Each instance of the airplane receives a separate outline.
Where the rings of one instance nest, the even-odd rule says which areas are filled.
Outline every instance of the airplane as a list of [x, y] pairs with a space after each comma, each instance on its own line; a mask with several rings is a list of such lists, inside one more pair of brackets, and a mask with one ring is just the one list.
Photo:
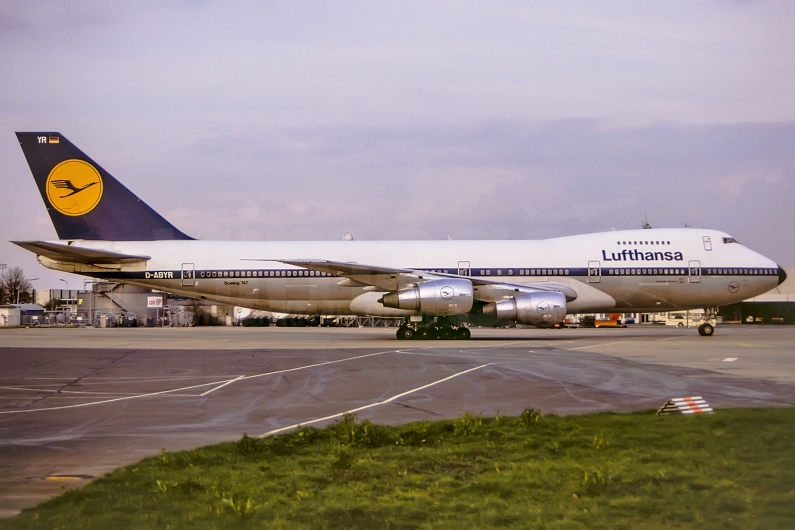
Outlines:
[[562, 323], [567, 314], [610, 312], [658, 312], [705, 308], [705, 323], [698, 328], [701, 336], [713, 336], [718, 306], [735, 303], [768, 291], [785, 281], [786, 273], [775, 262], [747, 248], [725, 232], [703, 229], [643, 229], [576, 235], [543, 240], [431, 241], [364, 241], [268, 242], [196, 240], [177, 229], [58, 132], [17, 132], [17, 137], [58, 235], [59, 240], [12, 242], [36, 254], [39, 262], [50, 269], [149, 288], [177, 295], [262, 310], [307, 315], [361, 315], [404, 319], [396, 334], [398, 339], [470, 339], [470, 326], [499, 326], [513, 323], [538, 327], [553, 327]]

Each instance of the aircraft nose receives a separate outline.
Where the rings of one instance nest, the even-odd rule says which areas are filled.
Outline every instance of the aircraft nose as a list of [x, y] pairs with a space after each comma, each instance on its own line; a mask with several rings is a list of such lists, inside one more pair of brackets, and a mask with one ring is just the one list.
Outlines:
[[780, 285], [786, 280], [787, 276], [787, 275], [784, 269], [780, 266], [778, 266], [778, 276], [779, 278], [778, 285]]

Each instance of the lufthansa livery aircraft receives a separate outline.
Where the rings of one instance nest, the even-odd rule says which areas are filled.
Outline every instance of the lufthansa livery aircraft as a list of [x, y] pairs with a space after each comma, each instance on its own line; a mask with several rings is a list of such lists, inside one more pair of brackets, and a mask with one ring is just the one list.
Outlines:
[[146, 287], [185, 296], [256, 309], [308, 315], [360, 315], [403, 318], [406, 322], [397, 330], [397, 338], [470, 338], [466, 323], [495, 326], [513, 322], [546, 328], [561, 323], [567, 313], [622, 312], [650, 312], [702, 308], [708, 313], [699, 333], [704, 336], [713, 335], [717, 308], [767, 292], [785, 280], [785, 273], [776, 263], [740, 244], [724, 232], [701, 229], [648, 229], [579, 235], [535, 241], [349, 241], [287, 242], [203, 241], [189, 238], [131, 192], [58, 132], [29, 132], [16, 134], [58, 235], [58, 241], [20, 241], [14, 243], [36, 254], [41, 264], [51, 269]]

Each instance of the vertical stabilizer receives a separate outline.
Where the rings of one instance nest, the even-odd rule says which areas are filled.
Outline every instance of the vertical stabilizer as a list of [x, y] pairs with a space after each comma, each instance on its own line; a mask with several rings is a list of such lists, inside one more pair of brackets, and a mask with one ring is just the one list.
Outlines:
[[63, 240], [72, 239], [129, 241], [180, 240], [192, 239], [179, 230], [121, 184], [112, 176], [59, 133], [55, 132], [18, 132], [16, 134], [59, 238]]

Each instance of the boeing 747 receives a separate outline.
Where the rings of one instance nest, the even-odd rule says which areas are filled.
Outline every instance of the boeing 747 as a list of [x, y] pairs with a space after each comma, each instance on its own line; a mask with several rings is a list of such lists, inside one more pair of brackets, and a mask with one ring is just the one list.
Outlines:
[[725, 232], [702, 229], [647, 229], [577, 235], [543, 240], [433, 241], [371, 241], [265, 242], [196, 240], [181, 232], [58, 132], [25, 132], [16, 134], [59, 238], [53, 241], [18, 241], [14, 243], [36, 254], [40, 263], [50, 269], [155, 289], [177, 295], [263, 310], [308, 315], [361, 315], [404, 319], [397, 333], [398, 339], [427, 338], [469, 339], [468, 325], [497, 326], [512, 323], [542, 327], [556, 326], [570, 313], [621, 312], [656, 312], [705, 308], [705, 322], [698, 330], [703, 337], [714, 334], [718, 306], [734, 303], [764, 293], [782, 283], [787, 275], [775, 262], [747, 248]]

